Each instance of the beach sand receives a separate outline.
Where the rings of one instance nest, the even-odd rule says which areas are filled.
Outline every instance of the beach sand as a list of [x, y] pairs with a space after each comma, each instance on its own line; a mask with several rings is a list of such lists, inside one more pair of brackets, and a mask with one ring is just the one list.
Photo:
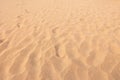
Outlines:
[[0, 0], [0, 80], [120, 80], [120, 0]]

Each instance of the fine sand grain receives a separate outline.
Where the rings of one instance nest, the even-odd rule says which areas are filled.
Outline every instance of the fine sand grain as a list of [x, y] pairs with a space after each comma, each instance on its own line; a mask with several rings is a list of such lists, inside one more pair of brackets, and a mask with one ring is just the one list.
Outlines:
[[120, 0], [0, 0], [0, 80], [120, 80]]

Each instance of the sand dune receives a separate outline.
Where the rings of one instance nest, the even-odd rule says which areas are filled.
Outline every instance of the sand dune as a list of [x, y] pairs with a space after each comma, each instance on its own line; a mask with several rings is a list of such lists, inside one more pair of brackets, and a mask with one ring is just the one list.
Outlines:
[[120, 0], [9, 0], [1, 0], [0, 3], [0, 80], [120, 80], [120, 23]]

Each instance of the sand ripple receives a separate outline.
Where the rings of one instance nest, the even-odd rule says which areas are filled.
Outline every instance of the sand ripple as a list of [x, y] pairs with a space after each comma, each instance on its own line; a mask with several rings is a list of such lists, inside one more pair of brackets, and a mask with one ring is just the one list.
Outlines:
[[120, 33], [120, 10], [119, 1], [115, 1], [111, 0], [109, 1], [105, 0], [104, 2], [97, 0], [23, 0], [16, 1], [14, 0], [10, 1], [6, 0], [4, 1], [0, 1], [0, 80], [120, 80], [120, 37], [119, 39]]

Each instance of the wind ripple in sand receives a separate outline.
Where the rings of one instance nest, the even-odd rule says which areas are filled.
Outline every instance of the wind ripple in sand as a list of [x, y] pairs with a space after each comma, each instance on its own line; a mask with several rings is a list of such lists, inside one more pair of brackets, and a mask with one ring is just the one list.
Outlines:
[[119, 37], [120, 33], [120, 29], [119, 27], [120, 23], [120, 19], [119, 2], [114, 1], [110, 0], [107, 4], [99, 2], [99, 0], [50, 0], [52, 1], [46, 0], [38, 0], [32, 1], [34, 0], [28, 1], [29, 0], [22, 1], [18, 1], [12, 0], [14, 1], [0, 1], [0, 19], [1, 17], [0, 24], [0, 80], [119, 80], [120, 78], [120, 39]]

